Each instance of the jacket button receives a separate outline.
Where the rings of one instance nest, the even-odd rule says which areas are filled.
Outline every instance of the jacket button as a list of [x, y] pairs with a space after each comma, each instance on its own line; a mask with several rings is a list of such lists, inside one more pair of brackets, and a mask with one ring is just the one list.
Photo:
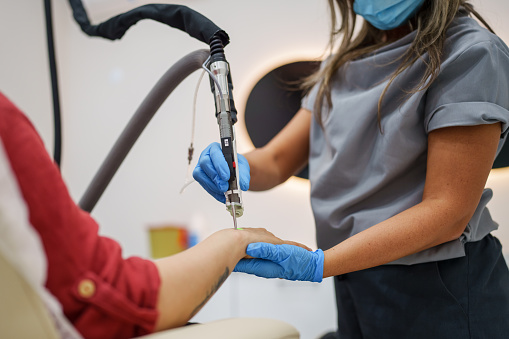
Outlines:
[[88, 279], [84, 279], [79, 283], [78, 288], [78, 292], [80, 296], [84, 298], [88, 298], [92, 297], [95, 293], [96, 288], [95, 284], [92, 280]]

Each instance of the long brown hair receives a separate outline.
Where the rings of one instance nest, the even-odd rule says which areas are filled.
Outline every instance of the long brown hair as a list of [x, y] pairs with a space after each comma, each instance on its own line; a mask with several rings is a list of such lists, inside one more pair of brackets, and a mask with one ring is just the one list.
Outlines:
[[[423, 60], [427, 67], [420, 81], [408, 94], [415, 93], [422, 90], [426, 90], [437, 77], [440, 69], [443, 48], [446, 37], [446, 31], [461, 7], [481, 21], [492, 33], [493, 31], [485, 21], [467, 0], [426, 0], [416, 16], [408, 24], [411, 31], [416, 30], [416, 37], [406, 52], [393, 62], [400, 62], [399, 66], [391, 76], [388, 83], [379, 99], [378, 106], [378, 124], [381, 132], [381, 104], [388, 88], [397, 76], [408, 68], [419, 59]], [[393, 42], [385, 36], [385, 32], [378, 29], [365, 21], [358, 34], [353, 35], [357, 17], [353, 9], [353, 0], [328, 0], [330, 9], [332, 22], [329, 46], [331, 52], [335, 52], [324, 66], [303, 83], [303, 89], [309, 89], [318, 83], [318, 91], [314, 109], [318, 123], [322, 126], [322, 107], [324, 103], [330, 108], [332, 104], [330, 92], [331, 80], [338, 69], [350, 61], [375, 51], [386, 44]], [[343, 37], [340, 43], [336, 48], [336, 43], [339, 36]], [[338, 11], [341, 17], [341, 24], [338, 28]], [[422, 58], [425, 53], [429, 54], [427, 59]]]

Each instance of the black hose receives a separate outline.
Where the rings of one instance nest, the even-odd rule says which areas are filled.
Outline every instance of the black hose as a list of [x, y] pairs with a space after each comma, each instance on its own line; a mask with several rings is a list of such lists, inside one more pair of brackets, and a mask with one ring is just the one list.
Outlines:
[[219, 36], [213, 36], [209, 43], [210, 47], [210, 53], [211, 57], [218, 55], [223, 58], [224, 58], [224, 46], [225, 46]]
[[101, 37], [112, 40], [120, 39], [131, 26], [144, 19], [151, 19], [186, 32], [191, 36], [207, 44], [209, 44], [214, 36], [219, 36], [225, 47], [229, 42], [229, 38], [227, 34], [210, 20], [201, 14], [183, 5], [153, 4], [144, 5], [114, 17], [102, 23], [95, 25], [91, 24], [81, 0], [69, 0], [73, 13], [75, 19], [79, 24], [81, 28], [87, 35]]
[[54, 42], [53, 26], [52, 13], [51, 0], [44, 0], [45, 9], [46, 27], [48, 51], [51, 81], [53, 105], [54, 125], [54, 151], [53, 158], [58, 167], [60, 167], [61, 161], [62, 138], [61, 133], [61, 117], [59, 93], [56, 60]]
[[179, 84], [189, 75], [200, 68], [209, 56], [209, 50], [198, 50], [189, 54], [182, 58], [176, 63], [163, 75], [140, 105], [116, 142], [112, 148], [91, 182], [80, 201], [79, 205], [84, 211], [91, 212], [94, 207], [130, 150], [156, 112], [166, 99]]

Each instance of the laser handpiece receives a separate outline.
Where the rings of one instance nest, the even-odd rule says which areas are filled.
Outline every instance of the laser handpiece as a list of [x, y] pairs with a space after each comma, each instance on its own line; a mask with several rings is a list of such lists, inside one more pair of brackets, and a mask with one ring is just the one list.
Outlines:
[[238, 160], [236, 146], [236, 138], [234, 125], [237, 121], [237, 114], [234, 103], [232, 93], [233, 88], [229, 66], [224, 54], [222, 43], [219, 39], [217, 43], [211, 42], [211, 56], [207, 68], [209, 70], [211, 89], [214, 95], [215, 105], [215, 114], [219, 127], [222, 152], [228, 165], [230, 172], [229, 185], [228, 189], [225, 193], [226, 203], [226, 208], [232, 216], [235, 230], [237, 227], [237, 218], [242, 216], [244, 212], [239, 181], [239, 177]]

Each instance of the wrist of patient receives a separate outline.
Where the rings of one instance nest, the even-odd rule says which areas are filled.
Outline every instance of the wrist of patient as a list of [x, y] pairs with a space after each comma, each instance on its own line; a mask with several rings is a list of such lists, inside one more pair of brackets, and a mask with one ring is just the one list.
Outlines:
[[233, 259], [237, 261], [241, 259], [246, 256], [246, 250], [247, 246], [251, 241], [248, 232], [242, 232], [242, 230], [237, 230], [230, 228], [232, 229], [224, 229], [217, 232], [213, 235], [221, 239], [220, 241], [223, 242], [225, 250], [227, 250], [229, 255]]

